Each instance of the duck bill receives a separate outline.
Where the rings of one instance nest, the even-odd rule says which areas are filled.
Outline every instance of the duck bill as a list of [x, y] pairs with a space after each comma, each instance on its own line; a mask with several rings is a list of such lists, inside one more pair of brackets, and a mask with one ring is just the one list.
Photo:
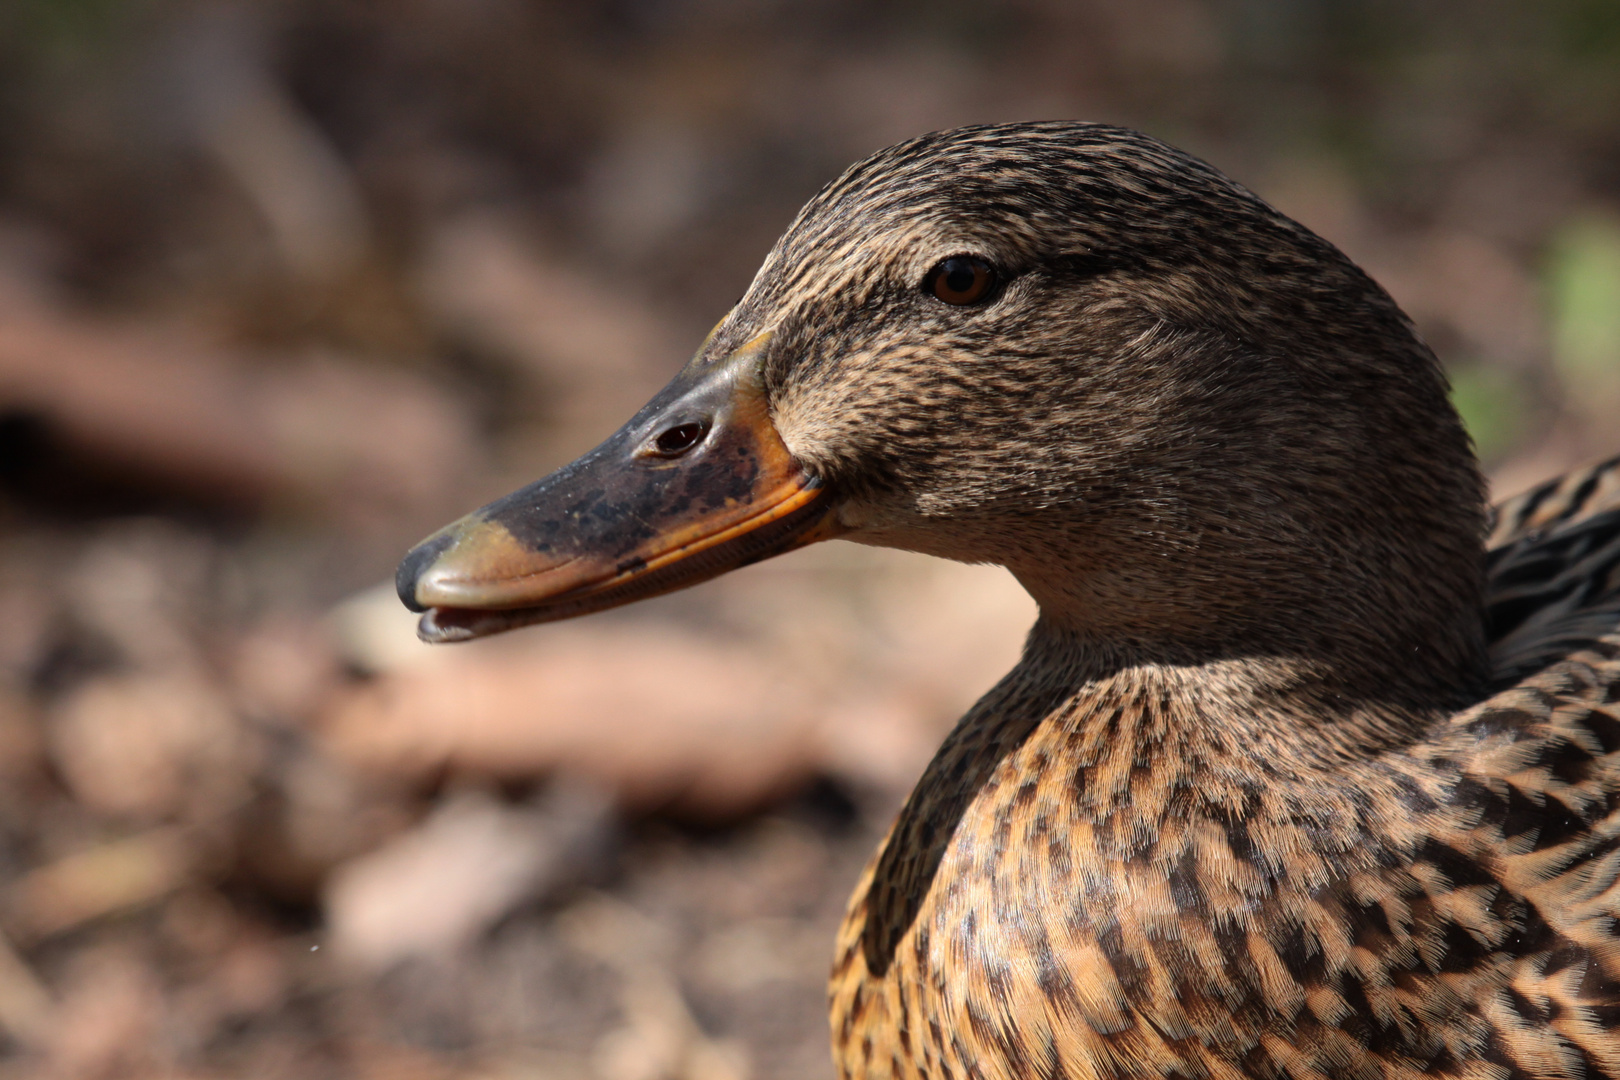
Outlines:
[[693, 585], [746, 565], [837, 534], [827, 490], [794, 460], [770, 420], [761, 372], [767, 333], [727, 357], [709, 362], [702, 353], [617, 433], [572, 464], [457, 521], [416, 546], [404, 559], [395, 578], [401, 598], [410, 609], [425, 612], [418, 633], [427, 642], [463, 641], [527, 625], [579, 616]]

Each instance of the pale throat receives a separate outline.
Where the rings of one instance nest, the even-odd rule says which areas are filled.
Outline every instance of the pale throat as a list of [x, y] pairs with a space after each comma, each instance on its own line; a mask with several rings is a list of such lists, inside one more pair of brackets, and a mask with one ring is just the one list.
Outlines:
[[[1343, 525], [1343, 515], [1305, 513], [1295, 506], [1287, 522], [1254, 514], [1216, 529], [1212, 515], [1162, 504], [1155, 513], [1009, 515], [970, 509], [932, 517], [881, 499], [846, 506], [850, 540], [915, 551], [958, 561], [1004, 565], [1040, 606], [1022, 667], [1045, 682], [1061, 681], [1077, 692], [1125, 671], [1162, 674], [1162, 693], [1225, 717], [1262, 714], [1297, 717], [1302, 732], [1324, 732], [1338, 751], [1351, 744], [1388, 748], [1473, 700], [1484, 687], [1483, 671], [1468, 643], [1479, 639], [1480, 611], [1463, 611], [1437, 593], [1422, 603], [1422, 583], [1392, 571], [1386, 541], [1348, 528], [1306, 529], [1300, 515]], [[1385, 572], [1341, 572], [1338, 568], [1371, 565]]]

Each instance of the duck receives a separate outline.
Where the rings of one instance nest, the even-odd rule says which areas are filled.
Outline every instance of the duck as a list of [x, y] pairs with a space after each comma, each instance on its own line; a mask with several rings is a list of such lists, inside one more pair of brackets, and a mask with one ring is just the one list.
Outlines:
[[1039, 604], [1019, 662], [951, 730], [858, 881], [837, 939], [828, 991], [833, 1059], [845, 1080], [1008, 1078], [1620, 1078], [1620, 458], [1554, 480], [1494, 509], [1440, 364], [1392, 298], [1339, 250], [1209, 165], [1141, 132], [1089, 122], [1032, 122], [959, 128], [904, 141], [853, 165], [808, 201], [742, 295], [668, 386], [594, 451], [434, 534], [404, 557], [396, 582], [426, 641], [453, 642], [593, 612], [695, 584], [738, 567], [832, 537], [1007, 568]]

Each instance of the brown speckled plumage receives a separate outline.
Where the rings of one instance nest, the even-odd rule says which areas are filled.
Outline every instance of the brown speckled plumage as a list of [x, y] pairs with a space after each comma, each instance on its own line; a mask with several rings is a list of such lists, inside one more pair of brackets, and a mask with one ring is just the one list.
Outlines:
[[[1489, 585], [1496, 673], [1507, 688], [1439, 722], [1404, 747], [1310, 764], [1275, 746], [1257, 754], [1244, 745], [1250, 724], [1297, 723], [1297, 718], [1237, 716], [1185, 675], [1131, 670], [1065, 694], [1040, 685], [1041, 673], [1065, 666], [1036, 635], [1024, 663], [965, 718], [932, 765], [857, 891], [840, 936], [832, 992], [835, 1053], [844, 1076], [1478, 1076], [1592, 1077], [1620, 1075], [1620, 776], [1613, 755], [1620, 743], [1620, 460], [1503, 506]], [[1229, 730], [1216, 741], [1195, 730], [1214, 723]]]
[[[807, 205], [689, 370], [758, 347], [773, 431], [829, 499], [850, 539], [1007, 566], [1041, 604], [1021, 662], [956, 725], [858, 885], [839, 938], [830, 994], [835, 1059], [844, 1078], [1339, 1077], [1620, 1078], [1620, 462], [1586, 471], [1485, 512], [1481, 479], [1437, 362], [1390, 298], [1337, 250], [1210, 168], [1144, 135], [1094, 124], [1046, 123], [959, 129], [900, 144], [853, 167]], [[929, 269], [956, 255], [984, 259], [1000, 282], [983, 303], [953, 307], [928, 292]], [[408, 602], [422, 567], [480, 524], [476, 516], [409, 558], [400, 580]]]
[[[1083, 126], [1039, 124], [928, 137], [855, 168], [809, 207], [739, 311], [780, 308], [820, 246], [899, 258], [908, 240], [935, 257], [954, 245], [1033, 276], [1018, 310], [872, 320], [873, 299], [839, 307], [878, 274], [863, 267], [818, 300], [856, 329], [827, 341], [828, 314], [802, 320], [822, 337], [783, 353], [778, 423], [792, 448], [830, 473], [857, 472], [878, 541], [1009, 564], [1043, 604], [1023, 661], [957, 725], [858, 887], [840, 937], [830, 994], [836, 1059], [844, 1077], [1181, 1077], [1620, 1076], [1620, 765], [1620, 569], [1620, 509], [1614, 467], [1502, 508], [1489, 561], [1489, 643], [1482, 640], [1479, 482], [1434, 360], [1387, 296], [1332, 248], [1202, 166], [1137, 134]], [[796, 409], [840, 427], [796, 446]]]

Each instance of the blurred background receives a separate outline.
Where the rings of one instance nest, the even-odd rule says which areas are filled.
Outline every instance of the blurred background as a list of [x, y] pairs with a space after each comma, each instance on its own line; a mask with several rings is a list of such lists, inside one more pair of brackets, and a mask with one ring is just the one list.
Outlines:
[[1394, 293], [1439, 353], [1500, 496], [1620, 444], [1620, 0], [930, 0], [243, 0], [6, 0], [0, 7], [0, 1077], [737, 1079], [828, 1076], [822, 983], [841, 906], [863, 862], [949, 722], [1013, 661], [1032, 606], [1002, 573], [828, 544], [641, 607], [453, 649], [421, 647], [386, 582], [403, 550], [443, 522], [571, 458], [614, 428], [674, 372], [733, 301], [797, 206], [852, 160], [924, 130], [982, 121], [1078, 117], [1138, 126], [1203, 156], [1342, 247]]

